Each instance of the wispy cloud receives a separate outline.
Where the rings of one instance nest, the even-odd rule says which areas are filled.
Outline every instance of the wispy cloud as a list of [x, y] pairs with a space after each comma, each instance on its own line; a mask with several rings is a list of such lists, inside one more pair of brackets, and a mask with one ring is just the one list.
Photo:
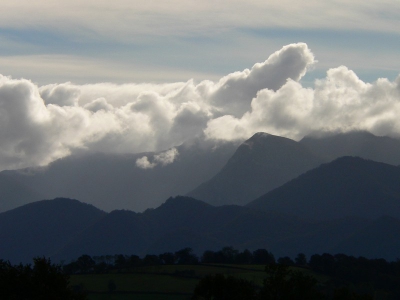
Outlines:
[[173, 148], [168, 150], [155, 155], [154, 154], [153, 161], [154, 162], [150, 162], [148, 156], [144, 156], [136, 160], [136, 166], [143, 169], [149, 169], [153, 168], [158, 165], [165, 166], [170, 164], [173, 163], [179, 154], [178, 150], [175, 148]]
[[293, 2], [289, 0], [273, 1], [254, 0], [245, 2], [238, 0], [226, 1], [209, 1], [195, 2], [184, 0], [178, 0], [163, 2], [116, 0], [112, 2], [95, 0], [82, 1], [72, 0], [67, 2], [59, 0], [49, 2], [44, 0], [40, 0], [33, 3], [29, 1], [13, 1], [3, 5], [0, 15], [0, 26], [4, 28], [52, 28], [66, 32], [76, 31], [80, 33], [82, 37], [87, 36], [94, 38], [104, 35], [124, 40], [133, 40], [133, 36], [154, 34], [159, 36], [167, 34], [182, 35], [197, 33], [210, 34], [210, 30], [217, 31], [223, 31], [233, 27], [247, 27], [318, 28], [355, 29], [400, 32], [399, 6], [397, 1], [365, 1], [355, 0], [350, 2], [341, 0], [329, 1], [305, 0]]

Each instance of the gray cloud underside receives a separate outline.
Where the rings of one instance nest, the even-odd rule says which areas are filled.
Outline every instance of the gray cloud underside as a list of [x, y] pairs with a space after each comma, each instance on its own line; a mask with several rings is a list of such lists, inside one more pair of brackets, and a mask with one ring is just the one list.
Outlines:
[[[147, 151], [158, 151], [168, 149], [194, 137], [221, 140], [231, 140], [247, 138], [259, 130], [296, 139], [317, 131], [347, 131], [356, 129], [367, 130], [379, 135], [400, 137], [400, 76], [393, 83], [386, 79], [380, 79], [373, 83], [366, 83], [360, 80], [354, 72], [343, 66], [328, 70], [326, 78], [316, 81], [313, 88], [305, 88], [298, 82], [315, 62], [314, 56], [305, 43], [287, 45], [273, 54], [265, 62], [255, 64], [252, 68], [230, 74], [216, 82], [204, 81], [196, 84], [193, 80], [169, 84], [129, 84], [119, 85], [108, 83], [77, 85], [67, 83], [38, 86], [28, 80], [18, 80], [0, 75], [0, 169], [12, 169], [46, 164], [79, 150], [125, 153], [135, 153]], [[139, 161], [140, 167], [149, 167], [156, 164], [172, 163], [177, 153], [165, 152], [171, 154], [152, 162]]]

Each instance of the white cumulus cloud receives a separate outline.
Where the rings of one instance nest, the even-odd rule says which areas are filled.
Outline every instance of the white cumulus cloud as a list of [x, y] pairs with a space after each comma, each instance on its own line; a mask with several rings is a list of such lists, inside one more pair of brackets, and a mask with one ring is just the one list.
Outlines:
[[39, 86], [28, 80], [0, 76], [0, 170], [44, 165], [79, 150], [114, 153], [134, 153], [169, 150], [151, 158], [144, 156], [136, 162], [138, 167], [151, 168], [172, 163], [179, 156], [175, 146], [195, 137], [205, 138], [211, 140], [234, 140], [248, 138], [255, 132], [262, 131], [298, 139], [312, 132], [327, 130], [345, 131], [355, 129], [367, 130], [380, 135], [400, 136], [400, 77], [392, 82], [386, 79], [381, 79], [373, 83], [366, 83], [360, 80], [354, 72], [343, 66], [329, 70], [325, 78], [316, 81], [313, 88], [305, 88], [298, 81], [315, 62], [314, 55], [304, 42], [286, 46], [274, 53], [264, 62], [258, 63], [246, 70], [229, 74], [215, 82], [207, 80], [198, 83], [192, 81], [163, 84], [116, 84], [106, 83], [79, 85], [68, 83]]

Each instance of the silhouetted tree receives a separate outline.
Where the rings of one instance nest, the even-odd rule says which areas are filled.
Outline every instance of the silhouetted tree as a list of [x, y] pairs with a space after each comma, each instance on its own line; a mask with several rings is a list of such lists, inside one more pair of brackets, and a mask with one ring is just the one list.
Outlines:
[[253, 252], [253, 259], [252, 263], [257, 264], [273, 264], [275, 263], [275, 259], [272, 253], [269, 252], [265, 249], [258, 249]]
[[303, 266], [307, 265], [307, 261], [306, 257], [304, 253], [300, 253], [296, 256], [295, 261], [296, 265]]
[[239, 253], [236, 255], [236, 259], [235, 263], [240, 264], [249, 264], [251, 263], [253, 259], [253, 255], [252, 254], [249, 250], [245, 249], [244, 251]]
[[33, 300], [46, 299], [58, 299], [62, 300], [77, 299], [86, 299], [85, 295], [73, 291], [69, 284], [69, 277], [63, 273], [60, 266], [52, 264], [50, 259], [42, 258], [34, 258], [33, 268], [31, 265], [23, 265], [13, 266], [8, 262], [0, 261], [0, 291], [1, 299], [29, 299]]
[[160, 264], [160, 260], [158, 256], [156, 255], [149, 255], [149, 254], [144, 257], [143, 262], [146, 265], [158, 265]]
[[178, 264], [196, 264], [198, 263], [198, 259], [197, 256], [194, 255], [192, 249], [190, 248], [185, 248], [175, 252], [175, 254], [177, 261]]
[[127, 266], [127, 260], [125, 256], [121, 254], [115, 256], [114, 264], [115, 268], [120, 269], [126, 268]]
[[169, 264], [167, 265], [174, 264], [176, 261], [176, 257], [173, 253], [169, 252], [165, 252], [165, 253], [159, 255], [159, 257], [160, 261], [164, 264]]
[[284, 257], [279, 258], [277, 262], [280, 264], [288, 266], [293, 266], [295, 264], [293, 260], [290, 257], [286, 256]]

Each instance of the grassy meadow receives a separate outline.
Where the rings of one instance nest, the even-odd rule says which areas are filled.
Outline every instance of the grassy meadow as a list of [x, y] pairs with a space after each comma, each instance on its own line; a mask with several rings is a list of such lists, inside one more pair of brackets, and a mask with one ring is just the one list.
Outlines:
[[[87, 292], [89, 300], [102, 299], [121, 300], [128, 299], [151, 300], [149, 299], [171, 300], [175, 299], [179, 300], [190, 299], [195, 287], [200, 279], [206, 275], [217, 274], [225, 274], [252, 281], [256, 285], [261, 286], [266, 275], [264, 271], [266, 265], [230, 265], [203, 264], [199, 265], [165, 265], [138, 267], [117, 273], [72, 275], [70, 279], [70, 284]], [[110, 291], [110, 281], [112, 286]]]

